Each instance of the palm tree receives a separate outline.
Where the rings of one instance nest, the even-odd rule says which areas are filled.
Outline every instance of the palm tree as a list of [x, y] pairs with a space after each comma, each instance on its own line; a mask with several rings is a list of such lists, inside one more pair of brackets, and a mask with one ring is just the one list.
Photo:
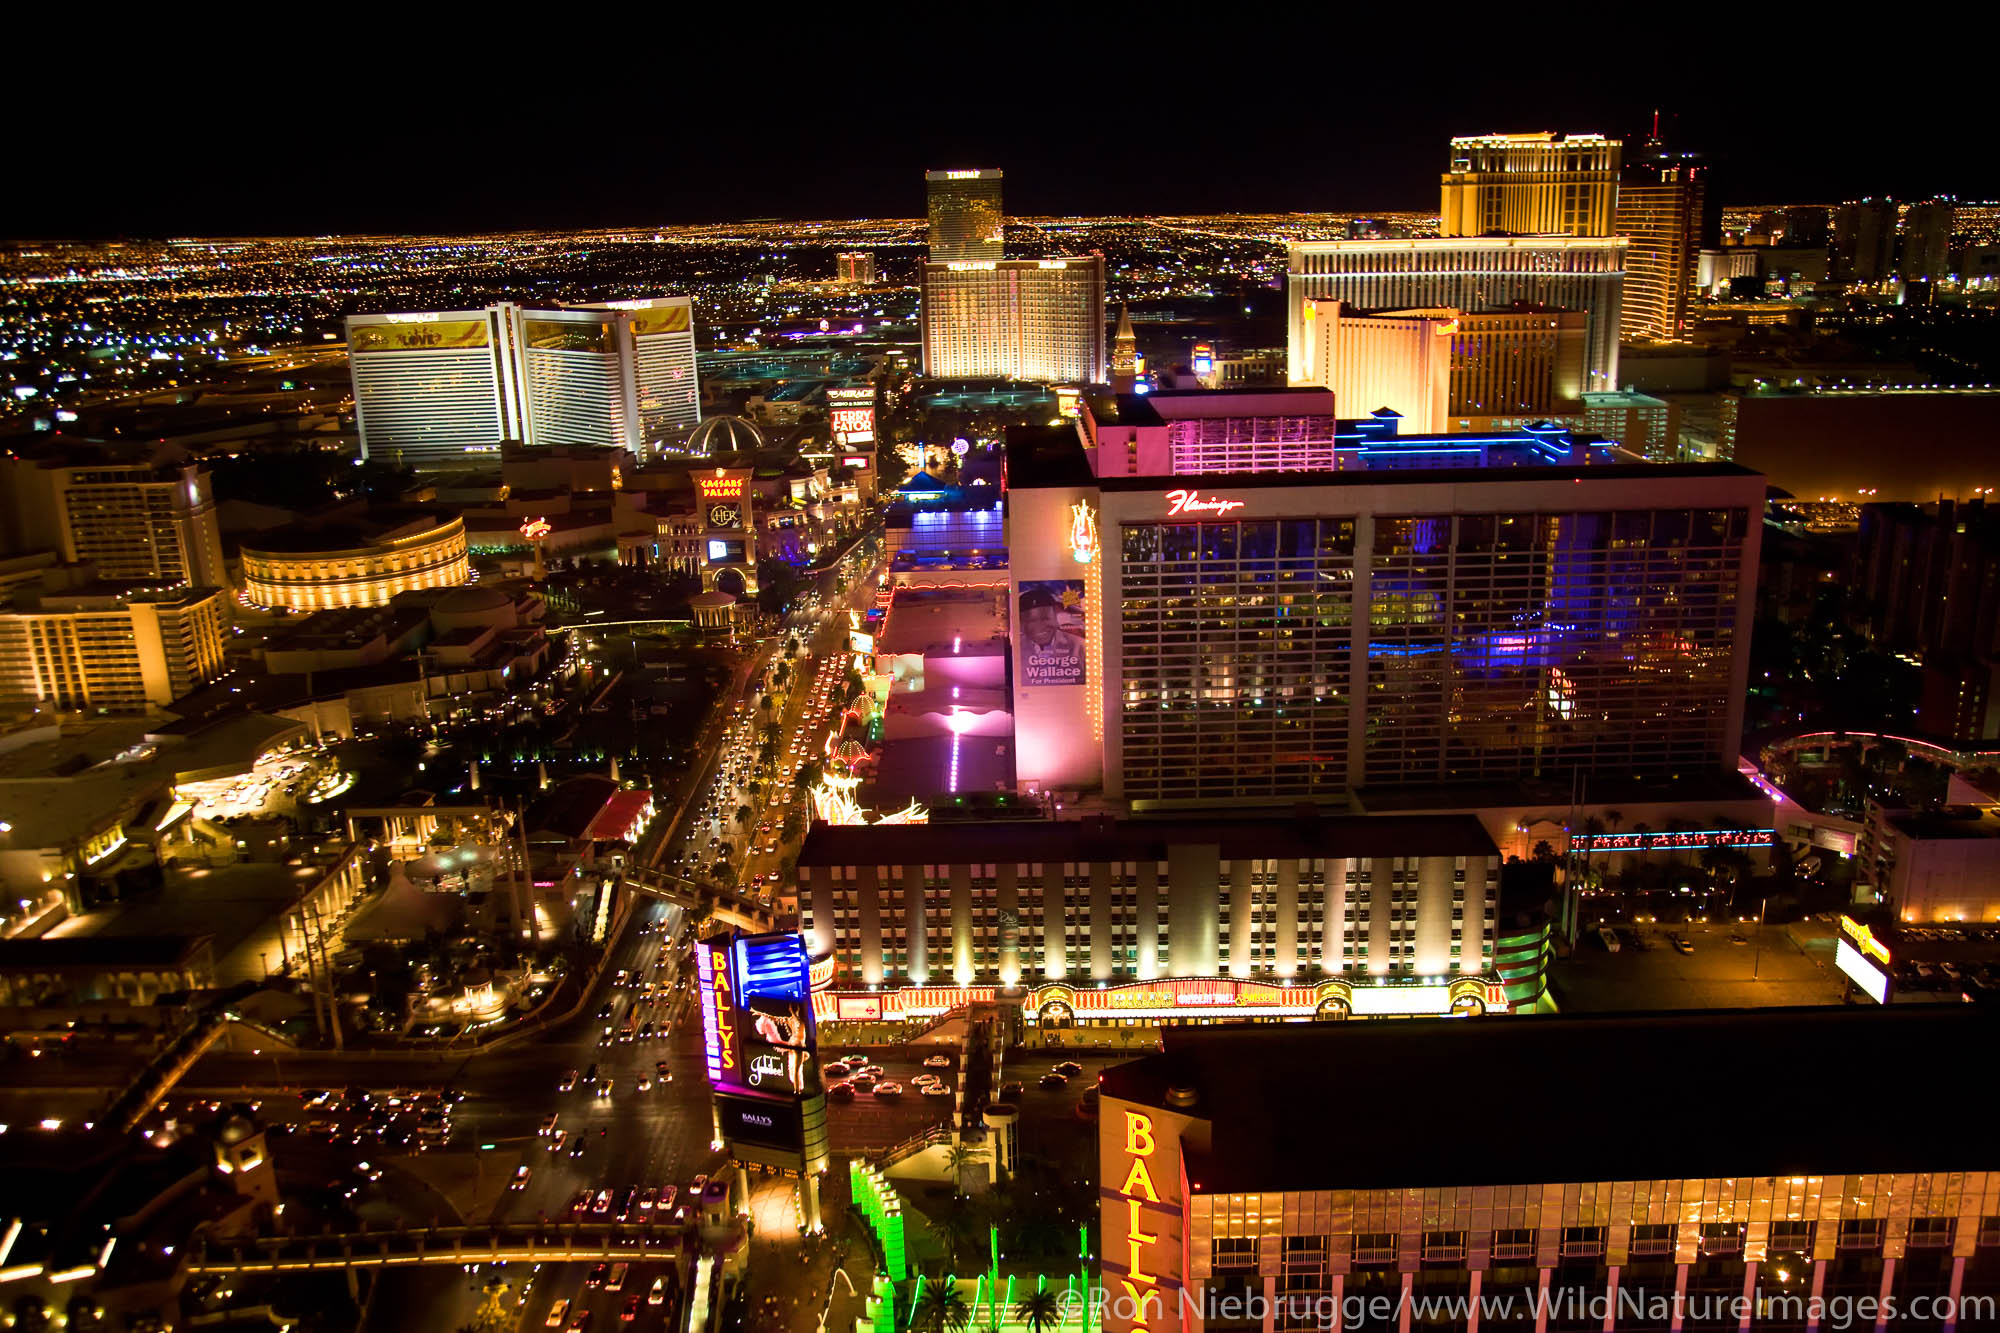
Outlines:
[[971, 1312], [959, 1291], [955, 1279], [949, 1277], [934, 1283], [926, 1283], [923, 1296], [911, 1313], [911, 1331], [921, 1330], [925, 1333], [962, 1333], [971, 1323]]
[[1044, 1287], [1030, 1293], [1016, 1304], [1014, 1310], [1015, 1318], [1026, 1326], [1030, 1333], [1045, 1333], [1059, 1326], [1063, 1318], [1061, 1302], [1055, 1291]]
[[981, 1150], [960, 1142], [953, 1145], [947, 1152], [945, 1163], [952, 1180], [955, 1193], [963, 1194], [963, 1173], [968, 1166], [984, 1154]]
[[741, 804], [734, 810], [734, 820], [740, 825], [746, 825], [754, 817], [755, 811], [749, 804]]

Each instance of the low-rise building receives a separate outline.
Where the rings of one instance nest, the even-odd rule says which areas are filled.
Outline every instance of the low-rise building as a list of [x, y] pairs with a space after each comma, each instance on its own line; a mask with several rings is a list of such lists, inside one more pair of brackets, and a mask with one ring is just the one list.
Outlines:
[[[958, 987], [1022, 993], [1028, 1021], [1189, 1021], [1250, 1003], [1278, 1016], [1311, 1017], [1326, 999], [1354, 1013], [1443, 1013], [1465, 1007], [1463, 980], [1481, 1009], [1505, 1004], [1485, 983], [1493, 960], [1501, 857], [1492, 839], [1472, 816], [1329, 817], [1023, 820], [811, 828], [799, 857], [801, 922], [814, 955], [831, 957], [834, 990]], [[1226, 979], [1299, 993], [1264, 1000], [1151, 998], [1094, 1014], [1077, 993], [1132, 982], [1146, 993]], [[1341, 984], [1306, 1003], [1311, 984], [1323, 979]]]

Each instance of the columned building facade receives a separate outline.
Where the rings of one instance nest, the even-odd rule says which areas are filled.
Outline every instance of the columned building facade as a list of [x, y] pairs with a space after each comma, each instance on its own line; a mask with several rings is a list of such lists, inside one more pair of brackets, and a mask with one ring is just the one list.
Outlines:
[[1518, 307], [1577, 312], [1585, 317], [1582, 390], [1616, 388], [1627, 242], [1612, 236], [1475, 236], [1463, 237], [1306, 242], [1288, 246], [1288, 352], [1291, 382], [1313, 382], [1307, 345], [1307, 302], [1338, 300], [1358, 313], [1446, 308], [1472, 313], [1508, 312]]
[[[1098, 818], [811, 829], [799, 860], [801, 922], [815, 957], [830, 958], [835, 988], [980, 985], [1027, 990], [1057, 982], [1079, 987], [1217, 977], [1288, 984], [1342, 977], [1357, 987], [1447, 983], [1486, 973], [1492, 963], [1500, 857], [1491, 839], [1472, 815], [1145, 820]], [[1442, 992], [1429, 998], [1438, 1013], [1448, 1006]]]
[[1572, 135], [1543, 132], [1453, 137], [1449, 167], [1441, 182], [1440, 236], [1469, 237], [1499, 233], [1601, 237], [1613, 234], [1612, 218], [1618, 196], [1622, 141], [1594, 134]]

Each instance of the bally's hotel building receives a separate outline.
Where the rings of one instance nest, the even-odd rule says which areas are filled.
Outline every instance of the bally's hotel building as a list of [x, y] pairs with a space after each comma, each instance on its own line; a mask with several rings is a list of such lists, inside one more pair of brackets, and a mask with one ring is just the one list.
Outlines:
[[458, 468], [498, 451], [503, 440], [542, 446], [581, 444], [625, 448], [644, 457], [661, 438], [696, 425], [700, 411], [690, 298], [663, 296], [543, 310], [503, 303], [476, 310], [349, 316], [346, 330], [363, 456], [388, 457], [422, 470]]

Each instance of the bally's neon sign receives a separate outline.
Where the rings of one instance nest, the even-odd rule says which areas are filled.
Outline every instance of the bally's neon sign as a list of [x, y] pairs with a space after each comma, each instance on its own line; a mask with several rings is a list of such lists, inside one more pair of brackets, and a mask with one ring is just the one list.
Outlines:
[[1184, 514], [1211, 514], [1223, 516], [1246, 506], [1244, 501], [1212, 498], [1203, 500], [1196, 491], [1176, 489], [1166, 494], [1169, 516], [1178, 516]]
[[717, 1057], [715, 1064], [722, 1078], [734, 1080], [738, 1065], [734, 1015], [735, 1003], [731, 984], [730, 967], [726, 957], [716, 957], [713, 972], [714, 1002], [716, 1013]]
[[1137, 1313], [1132, 1333], [1146, 1333], [1137, 1321], [1162, 1312], [1162, 1299], [1158, 1291], [1159, 1277], [1146, 1271], [1143, 1248], [1160, 1240], [1159, 1234], [1145, 1232], [1141, 1206], [1147, 1202], [1158, 1204], [1160, 1200], [1148, 1163], [1158, 1149], [1153, 1118], [1140, 1112], [1129, 1110], [1124, 1112], [1125, 1130], [1123, 1149], [1132, 1165], [1119, 1189], [1127, 1207], [1124, 1239], [1129, 1255], [1128, 1271], [1121, 1280], [1131, 1307]]

